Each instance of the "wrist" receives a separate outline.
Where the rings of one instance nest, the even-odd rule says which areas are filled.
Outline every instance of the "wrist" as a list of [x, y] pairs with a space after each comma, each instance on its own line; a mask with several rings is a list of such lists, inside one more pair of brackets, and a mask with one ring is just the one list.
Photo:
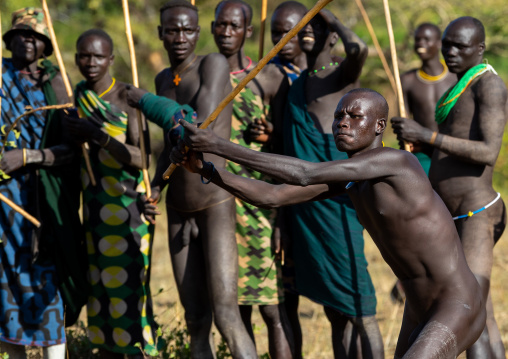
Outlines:
[[439, 134], [439, 132], [437, 131], [428, 131], [430, 132], [427, 137], [427, 141], [426, 141], [429, 145], [433, 146], [435, 143]]
[[24, 148], [26, 149], [23, 149], [24, 153], [23, 158], [24, 166], [28, 165], [29, 164], [43, 164], [45, 159], [45, 154], [43, 150], [29, 149]]
[[216, 172], [215, 165], [211, 162], [203, 162], [203, 166], [199, 173], [201, 176], [201, 181], [203, 184], [207, 184], [211, 182], [213, 179]]

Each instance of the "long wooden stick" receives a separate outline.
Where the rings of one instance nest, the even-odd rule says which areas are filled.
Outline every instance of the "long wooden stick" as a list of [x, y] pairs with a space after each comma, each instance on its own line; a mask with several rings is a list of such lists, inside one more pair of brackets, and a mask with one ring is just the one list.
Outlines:
[[[301, 29], [322, 9], [333, 0], [318, 0], [312, 9], [281, 39], [270, 51], [270, 52], [261, 59], [251, 72], [249, 72], [245, 78], [235, 87], [231, 93], [226, 96], [217, 107], [200, 126], [201, 129], [208, 127], [216, 119], [219, 114], [238, 94], [261, 70]], [[176, 165], [172, 164], [163, 174], [163, 179], [167, 180], [176, 168]]]
[[395, 94], [397, 94], [396, 86], [393, 74], [389, 67], [388, 63], [381, 48], [376, 35], [369, 18], [367, 13], [363, 5], [361, 0], [354, 0], [359, 8], [361, 14], [363, 18], [371, 37], [377, 53], [381, 61], [386, 74], [390, 82], [392, 88]]
[[8, 198], [1, 193], [0, 194], [0, 200], [5, 203], [9, 206], [15, 211], [20, 214], [38, 228], [41, 226], [41, 223], [34, 217], [28, 213], [22, 208], [13, 202]]
[[265, 29], [266, 25], [267, 7], [267, 0], [262, 0], [261, 14], [260, 23], [260, 31], [259, 48], [258, 61], [262, 59], [264, 52], [264, 45]]
[[[397, 96], [399, 108], [399, 112], [401, 117], [406, 117], [406, 113], [400, 77], [398, 65], [397, 55], [394, 37], [392, 24], [389, 7], [388, 0], [383, 0], [385, 14], [390, 44], [392, 63], [395, 80], [397, 92]], [[404, 149], [410, 152], [410, 144], [404, 141]]]
[[[125, 26], [130, 56], [133, 84], [135, 87], [139, 87], [139, 83], [137, 69], [137, 64], [131, 27], [128, 0], [122, 0], [123, 11], [124, 13]], [[147, 198], [151, 198], [151, 188], [149, 176], [148, 174], [145, 142], [142, 115], [139, 109], [137, 111], [137, 120], [139, 131], [139, 145], [141, 154], [142, 168], [143, 180], [145, 184]]]
[[191, 4], [194, 5], [195, 5], [195, 0], [191, 0]]
[[[53, 49], [60, 71], [66, 90], [68, 97], [72, 104], [73, 101], [73, 93], [72, 88], [70, 84], [62, 57], [59, 48], [48, 7], [46, 0], [41, 0], [43, 12], [47, 23], [51, 41]], [[90, 160], [86, 148], [85, 144], [82, 144], [82, 151], [89, 176], [91, 182], [94, 187], [96, 184], [95, 178], [91, 167]]]

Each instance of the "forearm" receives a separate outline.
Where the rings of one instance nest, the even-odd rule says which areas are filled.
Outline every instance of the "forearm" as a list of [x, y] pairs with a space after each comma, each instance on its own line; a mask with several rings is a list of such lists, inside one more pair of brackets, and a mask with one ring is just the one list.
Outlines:
[[60, 144], [62, 145], [54, 146], [49, 148], [43, 149], [26, 149], [26, 164], [36, 164], [41, 166], [48, 167], [63, 165], [70, 163], [75, 159], [76, 153], [74, 149], [70, 145], [66, 144]]
[[437, 133], [433, 142], [431, 141], [432, 137], [425, 136], [423, 142], [431, 144], [436, 148], [449, 155], [464, 161], [476, 164], [493, 166], [497, 158], [499, 152], [499, 148], [492, 148], [497, 146], [490, 146], [483, 141], [475, 141], [457, 138], [450, 136]]
[[210, 152], [222, 157], [260, 172], [283, 183], [295, 185], [305, 186], [309, 184], [310, 178], [306, 174], [311, 173], [315, 164], [292, 157], [262, 152], [254, 151], [239, 145], [235, 144], [221, 138]]
[[129, 166], [133, 167], [137, 169], [142, 169], [141, 151], [139, 147], [134, 146], [123, 143], [115, 139], [109, 135], [101, 131], [98, 135], [94, 137], [93, 142], [97, 144], [106, 150], [117, 160]]
[[159, 193], [164, 189], [168, 182], [162, 178], [165, 171], [166, 171], [171, 163], [169, 159], [169, 151], [171, 148], [169, 144], [165, 142], [165, 146], [163, 150], [158, 159], [155, 173], [153, 178], [151, 182], [151, 187], [159, 189]]

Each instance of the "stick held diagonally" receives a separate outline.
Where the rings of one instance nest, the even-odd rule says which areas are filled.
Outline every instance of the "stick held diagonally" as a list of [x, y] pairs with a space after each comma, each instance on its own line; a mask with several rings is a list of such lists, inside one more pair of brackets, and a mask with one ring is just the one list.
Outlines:
[[[238, 94], [261, 70], [298, 32], [321, 10], [333, 0], [319, 0], [295, 26], [264, 56], [247, 76], [241, 80], [241, 82], [233, 89], [231, 93], [226, 96], [217, 107], [199, 127], [203, 129], [208, 127], [216, 119], [219, 114]], [[176, 168], [176, 165], [172, 164], [163, 174], [163, 179], [168, 180], [172, 173]]]

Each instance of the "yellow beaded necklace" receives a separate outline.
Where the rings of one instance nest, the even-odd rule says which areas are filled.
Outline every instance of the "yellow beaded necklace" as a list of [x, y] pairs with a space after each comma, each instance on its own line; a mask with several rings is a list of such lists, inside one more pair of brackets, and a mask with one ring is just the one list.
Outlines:
[[443, 66], [443, 71], [441, 74], [434, 76], [430, 75], [426, 73], [420, 68], [416, 73], [418, 79], [425, 83], [435, 83], [440, 81], [445, 78], [449, 71], [444, 60], [441, 59], [440, 61]]

